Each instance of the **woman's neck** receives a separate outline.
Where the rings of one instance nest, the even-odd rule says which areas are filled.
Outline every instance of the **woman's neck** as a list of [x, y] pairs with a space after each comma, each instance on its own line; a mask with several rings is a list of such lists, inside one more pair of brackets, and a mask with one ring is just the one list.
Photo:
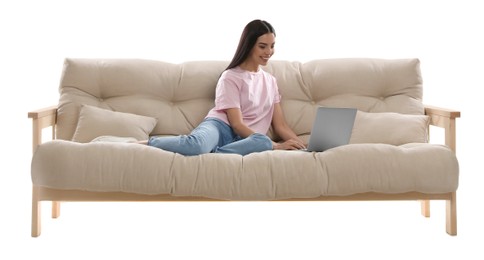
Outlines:
[[239, 65], [240, 68], [247, 71], [252, 72], [258, 72], [259, 70], [259, 64], [247, 62], [248, 61], [245, 61]]

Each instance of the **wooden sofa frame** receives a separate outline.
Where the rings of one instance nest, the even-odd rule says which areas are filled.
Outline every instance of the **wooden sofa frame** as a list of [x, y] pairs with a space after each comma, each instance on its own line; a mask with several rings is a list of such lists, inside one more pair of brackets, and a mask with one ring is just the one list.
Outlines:
[[[147, 195], [117, 192], [92, 192], [72, 190], [66, 190], [54, 189], [33, 185], [32, 200], [32, 220], [31, 233], [32, 237], [38, 237], [41, 232], [41, 201], [52, 201], [52, 218], [58, 218], [60, 215], [60, 202], [63, 201], [214, 201], [214, 199], [199, 197], [177, 197], [164, 194], [162, 195]], [[411, 192], [400, 194], [394, 194], [372, 193], [373, 192], [344, 196], [322, 196], [317, 198], [303, 199], [292, 199], [284, 201], [359, 201], [382, 200], [421, 200], [421, 214], [426, 217], [430, 217], [430, 200], [446, 200], [446, 232], [453, 236], [457, 235], [457, 221], [456, 192], [452, 192], [439, 194], [429, 194], [417, 192]], [[445, 144], [455, 152], [456, 150], [456, 118], [460, 118], [460, 111], [453, 110], [431, 106], [425, 106], [425, 114], [430, 117], [430, 125], [439, 127], [445, 129]], [[32, 119], [33, 127], [32, 146], [33, 152], [43, 141], [43, 130], [52, 126], [52, 139], [56, 139], [56, 125], [57, 105], [34, 111], [28, 113], [28, 117]]]

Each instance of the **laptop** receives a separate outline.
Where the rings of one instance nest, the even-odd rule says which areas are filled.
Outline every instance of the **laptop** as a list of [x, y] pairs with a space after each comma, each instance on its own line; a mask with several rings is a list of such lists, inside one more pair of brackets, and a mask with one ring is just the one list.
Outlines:
[[308, 146], [306, 150], [312, 152], [321, 152], [339, 146], [348, 144], [350, 140], [356, 115], [358, 109], [354, 108], [346, 108], [324, 107], [318, 107], [309, 140]]

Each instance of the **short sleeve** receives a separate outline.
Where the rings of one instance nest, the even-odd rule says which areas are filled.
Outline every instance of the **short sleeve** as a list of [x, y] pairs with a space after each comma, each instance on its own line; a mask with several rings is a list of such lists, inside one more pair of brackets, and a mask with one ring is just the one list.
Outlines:
[[239, 88], [234, 79], [227, 77], [227, 74], [224, 73], [220, 78], [217, 84], [216, 90], [215, 105], [215, 110], [223, 110], [231, 108], [240, 108], [240, 92]]
[[280, 95], [278, 87], [276, 78], [275, 77], [271, 77], [273, 78], [274, 94], [274, 103], [280, 103], [281, 101], [281, 95]]

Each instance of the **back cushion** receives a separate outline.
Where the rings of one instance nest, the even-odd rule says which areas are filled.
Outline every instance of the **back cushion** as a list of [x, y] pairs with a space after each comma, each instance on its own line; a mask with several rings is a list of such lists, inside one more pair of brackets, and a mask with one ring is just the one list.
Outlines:
[[[202, 121], [206, 114], [214, 106], [215, 89], [218, 78], [228, 64], [228, 61], [197, 61], [174, 64], [159, 61], [132, 59], [66, 59], [59, 88], [60, 96], [57, 123], [57, 138], [71, 140], [77, 125], [80, 109], [83, 104], [110, 110], [156, 118], [157, 123], [150, 135], [170, 135], [187, 134]], [[281, 104], [290, 127], [299, 135], [309, 134], [316, 111], [317, 106], [354, 107], [366, 112], [394, 112], [406, 114], [423, 114], [422, 95], [422, 84], [418, 59], [385, 60], [381, 59], [336, 59], [316, 60], [305, 63], [273, 60], [263, 69], [271, 73], [276, 77], [282, 98]]]
[[228, 63], [220, 61], [194, 62], [189, 62], [181, 64], [172, 64], [158, 61], [125, 59], [119, 60], [84, 59], [66, 59], [59, 89], [60, 97], [58, 112], [58, 119], [57, 138], [71, 140], [77, 125], [79, 112], [82, 104], [99, 107], [105, 109], [157, 118], [157, 123], [151, 134], [173, 135], [189, 133], [195, 126], [199, 124], [209, 110], [214, 104], [215, 86], [219, 76]]
[[270, 72], [278, 79], [278, 83], [283, 100], [281, 104], [289, 124], [297, 134], [302, 135], [310, 133], [317, 106], [340, 107], [353, 107], [365, 112], [393, 112], [407, 114], [424, 114], [424, 108], [422, 102], [422, 81], [420, 71], [420, 63], [418, 59], [398, 59], [394, 60], [353, 58], [354, 59], [332, 59], [316, 60], [305, 63], [278, 61], [271, 61], [265, 69]]

